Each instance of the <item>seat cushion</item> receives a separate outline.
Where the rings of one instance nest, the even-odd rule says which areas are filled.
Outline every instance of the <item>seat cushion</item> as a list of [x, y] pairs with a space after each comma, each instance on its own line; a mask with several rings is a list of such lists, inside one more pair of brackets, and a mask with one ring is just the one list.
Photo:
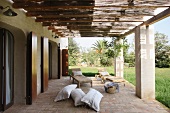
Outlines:
[[73, 75], [74, 76], [78, 75], [82, 75], [82, 72], [80, 71], [72, 71]]

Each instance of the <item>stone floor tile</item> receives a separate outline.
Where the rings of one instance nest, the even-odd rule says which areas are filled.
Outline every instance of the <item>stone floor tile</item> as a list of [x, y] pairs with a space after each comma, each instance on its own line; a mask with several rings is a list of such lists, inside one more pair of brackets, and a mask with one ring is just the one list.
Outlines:
[[[103, 86], [105, 85], [98, 81], [93, 77], [91, 78], [94, 82], [93, 83], [93, 88], [97, 90], [102, 93], [104, 97], [102, 99], [100, 105], [100, 111], [96, 113], [169, 113], [170, 113], [168, 108], [165, 107], [157, 101], [155, 100], [146, 100], [140, 99], [135, 96], [135, 90], [134, 86], [133, 86], [127, 82], [118, 84], [120, 85], [120, 91], [115, 93], [116, 94], [110, 94], [106, 93]], [[72, 82], [69, 77], [62, 77], [64, 78], [50, 80], [49, 83], [48, 89], [46, 92], [39, 94], [35, 102], [31, 105], [26, 105], [16, 104], [11, 107], [2, 113], [95, 113], [97, 112], [91, 108], [87, 106], [85, 106], [75, 107], [74, 104], [73, 100], [70, 98], [63, 101], [55, 102], [54, 101], [55, 98], [60, 90], [67, 85], [72, 84]], [[88, 92], [90, 88], [90, 84], [83, 84], [82, 83], [81, 88], [86, 94]]]

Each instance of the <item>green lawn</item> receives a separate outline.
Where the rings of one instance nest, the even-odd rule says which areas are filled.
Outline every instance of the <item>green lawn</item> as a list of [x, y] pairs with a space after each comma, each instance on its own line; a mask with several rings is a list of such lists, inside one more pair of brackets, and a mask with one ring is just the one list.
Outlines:
[[[156, 99], [162, 103], [166, 106], [170, 108], [170, 68], [156, 68], [155, 72], [156, 74]], [[136, 84], [135, 81], [135, 68], [124, 68], [124, 78], [134, 85]], [[89, 76], [95, 76], [96, 73], [97, 75], [97, 68], [99, 67], [81, 67], [81, 69], [84, 75]], [[114, 67], [105, 67], [108, 72], [113, 75], [114, 75]], [[75, 66], [71, 66], [68, 68], [76, 68]]]

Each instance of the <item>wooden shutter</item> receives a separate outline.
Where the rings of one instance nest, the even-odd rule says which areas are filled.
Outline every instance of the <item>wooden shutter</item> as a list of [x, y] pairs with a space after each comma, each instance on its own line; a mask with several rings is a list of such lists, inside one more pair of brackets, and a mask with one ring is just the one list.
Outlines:
[[37, 35], [36, 37], [35, 33], [32, 32], [28, 35], [27, 40], [27, 70], [26, 85], [26, 103], [28, 104], [32, 104], [32, 102], [36, 100], [37, 96]]
[[48, 38], [42, 37], [41, 40], [41, 92], [43, 92], [47, 90], [48, 88], [48, 84], [49, 70], [49, 48], [48, 50], [49, 46], [48, 43], [49, 45]]

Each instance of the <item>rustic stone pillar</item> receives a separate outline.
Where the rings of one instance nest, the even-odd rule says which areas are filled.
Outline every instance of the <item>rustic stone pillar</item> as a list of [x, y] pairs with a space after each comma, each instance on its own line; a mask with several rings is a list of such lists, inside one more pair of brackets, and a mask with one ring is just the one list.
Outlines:
[[[114, 58], [114, 68], [115, 76], [120, 77], [124, 78], [123, 77], [123, 71], [124, 61], [123, 52], [123, 48], [121, 48], [121, 50], [119, 54], [119, 55]], [[122, 44], [123, 46], [123, 39], [119, 39], [118, 41], [117, 39], [115, 43], [118, 44]]]
[[136, 77], [136, 95], [140, 98], [150, 99], [154, 99], [155, 97], [155, 57], [154, 40], [154, 34], [153, 27], [151, 26], [140, 26], [142, 27], [137, 27], [135, 33], [135, 59]]

